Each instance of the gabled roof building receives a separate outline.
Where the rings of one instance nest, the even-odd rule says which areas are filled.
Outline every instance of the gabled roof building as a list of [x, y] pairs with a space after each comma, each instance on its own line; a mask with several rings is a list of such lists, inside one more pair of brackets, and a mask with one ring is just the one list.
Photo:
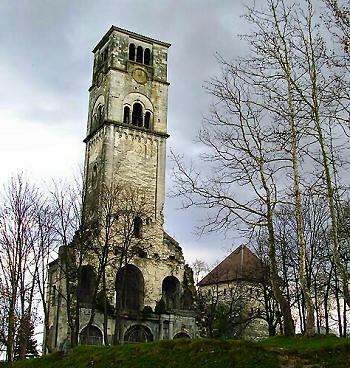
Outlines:
[[[267, 276], [267, 270], [262, 261], [245, 245], [241, 245], [231, 253], [202, 279], [198, 284], [198, 291], [201, 302], [207, 314], [204, 319], [204, 324], [205, 334], [211, 336], [216, 336], [239, 337], [253, 339], [268, 336], [269, 332], [268, 324], [265, 317], [265, 298], [272, 296], [268, 291], [268, 286], [266, 282]], [[215, 326], [215, 313], [219, 313], [221, 317], [221, 331], [217, 330]], [[226, 326], [223, 330], [222, 319], [223, 314], [226, 314]], [[213, 312], [212, 316], [208, 315]]]

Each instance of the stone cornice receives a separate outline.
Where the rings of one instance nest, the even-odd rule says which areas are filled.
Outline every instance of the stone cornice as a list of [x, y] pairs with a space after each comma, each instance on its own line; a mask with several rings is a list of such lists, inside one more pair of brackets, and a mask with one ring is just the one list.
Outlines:
[[87, 142], [96, 135], [106, 126], [110, 125], [114, 125], [118, 127], [125, 128], [149, 135], [163, 138], [167, 139], [169, 136], [169, 134], [165, 133], [147, 130], [146, 129], [127, 124], [122, 123], [117, 121], [109, 120], [105, 120], [101, 126], [92, 133], [88, 134], [86, 138], [82, 141], [85, 143], [89, 143]]
[[135, 39], [149, 43], [153, 43], [169, 48], [172, 44], [168, 43], [139, 34], [122, 28], [117, 27], [113, 25], [111, 27], [92, 51], [94, 53], [106, 43], [109, 38], [109, 37], [113, 31], [119, 32], [127, 35]]

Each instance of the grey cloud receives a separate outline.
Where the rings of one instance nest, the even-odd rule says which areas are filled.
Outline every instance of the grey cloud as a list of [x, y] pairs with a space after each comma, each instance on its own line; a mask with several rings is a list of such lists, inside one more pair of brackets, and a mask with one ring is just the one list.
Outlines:
[[[10, 78], [0, 74], [0, 80], [7, 83], [0, 93], [0, 108], [11, 109], [16, 117], [21, 120], [56, 125], [68, 130], [81, 141], [84, 137], [88, 104], [88, 90], [91, 80], [92, 57], [91, 50], [112, 24], [143, 34], [172, 43], [169, 53], [169, 79], [171, 83], [169, 94], [169, 114], [168, 118], [170, 138], [168, 143], [176, 152], [194, 154], [193, 141], [211, 100], [202, 87], [204, 82], [221, 70], [215, 58], [216, 51], [231, 60], [242, 52], [242, 44], [235, 35], [248, 29], [240, 17], [244, 9], [240, 2], [229, 0], [169, 0], [155, 1], [105, 0], [101, 1], [83, 0], [64, 0], [56, 1], [34, 0], [4, 0], [0, 3], [1, 25], [0, 71], [9, 71]], [[200, 240], [192, 233], [197, 220], [201, 215], [201, 211], [187, 212], [177, 211], [178, 204], [176, 200], [167, 198], [166, 226], [173, 235], [184, 243], [193, 244], [198, 242], [198, 253], [201, 247], [213, 248], [216, 253], [223, 245], [230, 246], [233, 240], [216, 237], [205, 237]], [[167, 188], [172, 188], [171, 178], [168, 174]], [[49, 106], [44, 105], [47, 99], [56, 102]]]

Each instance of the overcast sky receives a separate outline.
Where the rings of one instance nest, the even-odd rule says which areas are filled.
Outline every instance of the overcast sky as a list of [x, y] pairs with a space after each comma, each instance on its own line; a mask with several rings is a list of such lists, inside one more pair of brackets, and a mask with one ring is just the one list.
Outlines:
[[[72, 176], [84, 159], [84, 146], [82, 142], [86, 129], [88, 102], [88, 89], [91, 84], [92, 56], [91, 51], [112, 24], [148, 36], [171, 43], [168, 58], [168, 73], [170, 81], [168, 127], [169, 132], [168, 149], [191, 156], [196, 153], [195, 136], [210, 103], [210, 98], [202, 87], [205, 81], [219, 72], [220, 68], [215, 58], [216, 51], [229, 60], [243, 53], [244, 45], [236, 35], [249, 30], [240, 17], [244, 11], [244, 4], [235, 0], [131, 0], [96, 1], [84, 0], [1, 0], [0, 5], [0, 34], [1, 38], [0, 65], [1, 96], [0, 101], [0, 183], [5, 183], [11, 174], [23, 171], [34, 180], [46, 180]], [[191, 263], [196, 257], [211, 262], [226, 255], [227, 249], [238, 246], [241, 240], [232, 238], [225, 239], [222, 235], [198, 238], [194, 233], [194, 228], [204, 214], [199, 211], [186, 212], [175, 210], [180, 205], [173, 199], [167, 197], [165, 226], [168, 232], [178, 240], [183, 248], [187, 262]], [[168, 192], [172, 186], [170, 169], [166, 179]]]

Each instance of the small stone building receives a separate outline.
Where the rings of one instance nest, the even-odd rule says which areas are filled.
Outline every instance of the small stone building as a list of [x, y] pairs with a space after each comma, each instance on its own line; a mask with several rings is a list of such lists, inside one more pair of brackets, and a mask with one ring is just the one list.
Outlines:
[[198, 284], [200, 298], [216, 308], [223, 306], [227, 306], [228, 319], [231, 325], [226, 333], [226, 336], [254, 339], [268, 336], [269, 331], [265, 316], [266, 283], [267, 275], [266, 270], [261, 261], [246, 245], [241, 245], [229, 255], [202, 279]]
[[[133, 245], [148, 241], [148, 245], [131, 256], [127, 264], [121, 269], [117, 267], [118, 257], [111, 253], [106, 268], [108, 306], [116, 306], [116, 298], [123, 298], [119, 314], [120, 342], [133, 342], [196, 336], [195, 313], [191, 310], [194, 290], [191, 270], [185, 263], [182, 250], [178, 243], [164, 231], [165, 174], [166, 156], [168, 94], [167, 67], [167, 55], [170, 44], [112, 26], [93, 50], [94, 60], [91, 86], [89, 90], [89, 108], [87, 126], [84, 177], [83, 219], [95, 220], [96, 227], [101, 226], [102, 201], [106, 188], [118, 185], [130, 191], [130, 187], [141, 198], [148, 211], [135, 216], [133, 224], [134, 239], [129, 242]], [[67, 285], [75, 280], [67, 280], [68, 271], [67, 254], [76, 254], [76, 241], [66, 249], [61, 249], [58, 259], [49, 265], [49, 281], [48, 302], [50, 306], [48, 343], [53, 350], [58, 350], [69, 344], [70, 332], [67, 315], [67, 298], [79, 297], [81, 307], [79, 313], [79, 342], [87, 344], [103, 344], [103, 327], [107, 330], [108, 342], [112, 342], [116, 324], [113, 310], [108, 312], [108, 320], [104, 322], [104, 315], [98, 307], [92, 324], [88, 324], [91, 314], [91, 299], [96, 287], [98, 256], [85, 257], [80, 269], [80, 279], [75, 281], [76, 294], [67, 295]], [[108, 219], [128, 216], [127, 209], [109, 215]]]

